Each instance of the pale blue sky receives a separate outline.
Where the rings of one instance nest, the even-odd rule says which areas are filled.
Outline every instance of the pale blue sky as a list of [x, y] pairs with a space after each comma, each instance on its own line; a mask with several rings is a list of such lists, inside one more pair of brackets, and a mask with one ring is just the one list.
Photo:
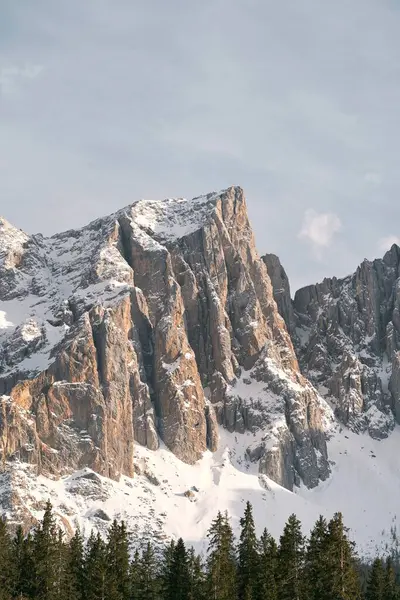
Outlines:
[[190, 197], [238, 183], [245, 189], [260, 252], [277, 252], [288, 271], [294, 288], [329, 275], [342, 275], [353, 270], [364, 257], [373, 258], [400, 235], [399, 169], [400, 103], [400, 2], [389, 0], [335, 0], [202, 0], [0, 0], [0, 214], [29, 233], [40, 231], [47, 234], [80, 225], [140, 198]]

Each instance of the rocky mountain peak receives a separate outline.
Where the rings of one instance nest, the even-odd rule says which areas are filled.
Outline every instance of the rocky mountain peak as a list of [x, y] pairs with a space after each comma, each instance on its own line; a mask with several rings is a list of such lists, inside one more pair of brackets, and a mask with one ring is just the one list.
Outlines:
[[193, 464], [208, 450], [217, 449], [220, 426], [245, 437], [245, 460], [259, 463], [259, 472], [290, 489], [302, 481], [311, 488], [330, 474], [325, 435], [330, 410], [309, 382], [301, 375], [291, 339], [276, 306], [267, 266], [257, 255], [242, 188], [233, 187], [188, 201], [181, 198], [161, 201], [140, 201], [84, 227], [47, 238], [39, 235], [28, 237], [21, 233], [2, 233], [3, 246], [19, 248], [19, 258], [3, 263], [0, 293], [0, 452], [3, 464], [29, 463], [42, 473], [55, 477], [88, 467], [105, 476], [118, 479], [121, 474], [134, 475], [133, 451], [136, 443], [156, 451], [161, 441], [182, 461]]
[[[44, 500], [51, 496], [59, 519], [71, 532], [75, 523], [103, 532], [111, 516], [127, 519], [139, 533], [165, 540], [165, 531], [179, 535], [191, 519], [190, 535], [201, 536], [199, 525], [215, 516], [214, 510], [241, 505], [238, 500], [252, 499], [269, 528], [292, 511], [315, 516], [346, 508], [347, 497], [365, 493], [369, 535], [373, 543], [396, 523], [396, 447], [400, 414], [400, 250], [395, 244], [382, 259], [363, 262], [354, 274], [342, 279], [330, 278], [297, 291], [292, 301], [289, 280], [277, 256], [258, 257], [242, 188], [233, 187], [193, 199], [142, 200], [76, 230], [70, 230], [47, 238], [39, 234], [30, 237], [2, 220], [0, 230], [0, 511], [13, 525], [23, 522], [28, 529], [41, 512]], [[349, 512], [357, 534], [365, 536], [366, 524], [358, 509]], [[382, 500], [392, 494], [389, 511], [381, 511]]]
[[12, 267], [17, 266], [23, 251], [24, 244], [29, 240], [28, 236], [22, 231], [14, 227], [5, 219], [0, 216], [0, 269], [12, 268]]
[[279, 310], [284, 318], [288, 319], [288, 306], [292, 305], [291, 322], [296, 324], [290, 330], [303, 373], [333, 405], [338, 418], [345, 424], [357, 431], [368, 431], [371, 436], [380, 439], [388, 436], [398, 419], [400, 391], [398, 377], [398, 357], [400, 338], [399, 300], [400, 286], [400, 249], [395, 243], [382, 259], [364, 260], [353, 274], [342, 279], [326, 278], [321, 283], [305, 287], [297, 291], [293, 303], [290, 298], [290, 291], [275, 278], [273, 282]]

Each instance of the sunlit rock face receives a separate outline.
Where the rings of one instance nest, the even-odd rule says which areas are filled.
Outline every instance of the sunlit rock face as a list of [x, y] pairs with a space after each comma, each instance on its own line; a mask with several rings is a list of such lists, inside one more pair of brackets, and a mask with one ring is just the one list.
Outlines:
[[[307, 379], [301, 373], [288, 329], [295, 343], [297, 322], [291, 300], [287, 279], [275, 261], [259, 259], [242, 189], [236, 187], [190, 200], [141, 201], [85, 227], [46, 238], [40, 235], [29, 236], [0, 220], [0, 454], [4, 465], [16, 460], [35, 466], [37, 472], [57, 477], [87, 467], [112, 479], [134, 474], [133, 452], [136, 443], [156, 451], [161, 442], [185, 463], [195, 463], [208, 450], [217, 450], [219, 425], [239, 435], [249, 432], [253, 434], [244, 458], [259, 463], [260, 472], [289, 489], [302, 482], [312, 488], [330, 474], [325, 435], [330, 410]], [[308, 327], [311, 300], [302, 295], [293, 306]], [[278, 311], [271, 279], [284, 290], [277, 299], [283, 318]], [[374, 305], [368, 302], [369, 320], [375, 319]]]

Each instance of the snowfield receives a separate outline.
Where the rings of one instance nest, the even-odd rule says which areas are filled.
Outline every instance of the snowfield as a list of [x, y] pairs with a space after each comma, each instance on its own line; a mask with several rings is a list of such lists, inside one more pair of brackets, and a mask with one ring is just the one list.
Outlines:
[[[265, 526], [278, 539], [285, 523], [291, 513], [296, 513], [302, 522], [304, 532], [308, 533], [320, 513], [329, 518], [337, 511], [343, 512], [345, 522], [364, 557], [388, 552], [396, 543], [393, 539], [400, 513], [400, 464], [396, 453], [400, 443], [400, 426], [388, 439], [377, 441], [364, 434], [358, 435], [344, 429], [334, 431], [328, 444], [333, 473], [330, 479], [311, 490], [301, 486], [292, 493], [263, 476], [258, 477], [258, 463], [250, 463], [242, 458], [250, 442], [251, 434], [231, 434], [221, 429], [220, 446], [216, 453], [207, 452], [195, 466], [184, 464], [165, 448], [152, 452], [140, 446], [136, 447], [136, 466], [138, 474], [132, 479], [123, 476], [118, 483], [102, 477], [87, 469], [56, 481], [36, 475], [29, 465], [18, 465], [12, 489], [20, 495], [26, 508], [37, 518], [42, 518], [43, 502], [50, 498], [61, 525], [69, 534], [78, 524], [87, 536], [93, 528], [105, 534], [112, 518], [124, 519], [133, 533], [133, 542], [139, 544], [151, 539], [161, 544], [170, 539], [182, 537], [199, 551], [205, 551], [205, 535], [218, 510], [229, 512], [234, 528], [237, 532], [247, 499], [252, 503], [259, 534]], [[0, 476], [0, 494], [7, 494], [8, 481], [7, 474]]]

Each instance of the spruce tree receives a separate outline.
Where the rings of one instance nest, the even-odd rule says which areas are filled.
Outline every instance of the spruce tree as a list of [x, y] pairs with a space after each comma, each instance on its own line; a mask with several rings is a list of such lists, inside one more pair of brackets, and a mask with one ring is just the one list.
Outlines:
[[0, 600], [10, 600], [13, 587], [14, 571], [14, 565], [12, 559], [12, 542], [7, 529], [7, 525], [4, 519], [0, 518]]
[[236, 595], [236, 567], [234, 541], [233, 533], [229, 521], [227, 514], [223, 515], [219, 512], [216, 518], [212, 523], [207, 536], [209, 541], [207, 567], [207, 587], [210, 600], [232, 600]]
[[85, 600], [108, 600], [106, 593], [107, 579], [107, 551], [106, 546], [99, 533], [96, 537], [92, 532], [87, 544], [85, 555], [84, 568], [84, 594]]
[[66, 559], [67, 549], [64, 543], [62, 530], [58, 529], [55, 547], [54, 565], [55, 573], [54, 588], [52, 596], [55, 600], [70, 600], [69, 595], [68, 597], [66, 587], [69, 574], [66, 569], [67, 565]]
[[308, 600], [324, 600], [329, 586], [327, 567], [327, 557], [326, 557], [328, 542], [328, 525], [324, 517], [320, 516], [311, 532], [306, 551], [305, 562], [304, 581], [306, 589], [306, 595]]
[[257, 548], [258, 544], [253, 517], [251, 503], [247, 502], [243, 518], [240, 519], [241, 530], [238, 548], [237, 580], [238, 588], [238, 594], [239, 600], [255, 600], [256, 593], [258, 566], [258, 555]]
[[14, 586], [13, 597], [18, 599], [33, 598], [35, 594], [36, 578], [34, 556], [33, 539], [30, 533], [25, 537], [21, 526], [18, 526], [13, 542], [13, 546], [14, 578]]
[[400, 594], [396, 581], [395, 571], [393, 566], [393, 562], [391, 558], [387, 558], [386, 565], [384, 576], [384, 584], [383, 589], [382, 600], [399, 600]]
[[305, 550], [305, 540], [301, 530], [301, 523], [293, 513], [289, 518], [285, 526], [284, 531], [280, 539], [280, 544], [278, 554], [277, 575], [278, 589], [279, 593], [278, 596], [280, 600], [302, 600], [304, 597], [303, 590], [304, 586], [303, 577]]
[[[26, 584], [26, 563], [27, 563], [25, 539], [22, 526], [18, 525], [12, 544], [12, 558], [14, 566], [14, 572], [12, 596], [17, 598], [26, 596], [31, 594], [33, 590], [32, 589], [28, 590]], [[31, 570], [32, 568], [32, 562], [31, 564]]]
[[70, 541], [66, 550], [66, 567], [68, 575], [66, 582], [66, 594], [69, 600], [83, 600], [84, 596], [84, 545], [82, 536], [79, 527]]
[[158, 561], [151, 543], [149, 542], [143, 551], [141, 561], [139, 583], [139, 600], [157, 600], [159, 593], [159, 582]]
[[257, 584], [256, 594], [257, 600], [277, 600], [276, 567], [277, 569], [277, 555], [278, 551], [276, 542], [266, 529], [264, 529], [259, 542], [259, 560], [258, 571], [256, 580]]
[[129, 544], [127, 531], [124, 521], [119, 525], [115, 519], [108, 533], [107, 552], [107, 600], [129, 600], [130, 587], [129, 584], [129, 569], [130, 565], [129, 554]]
[[182, 538], [180, 538], [175, 546], [168, 583], [166, 589], [166, 593], [165, 600], [189, 600], [190, 586], [190, 580], [188, 558], [184, 542]]
[[196, 554], [192, 546], [188, 553], [189, 586], [189, 600], [205, 600], [205, 575], [201, 559], [201, 557], [196, 555]]
[[162, 557], [160, 575], [161, 593], [163, 600], [167, 599], [169, 592], [172, 571], [173, 567], [173, 563], [175, 552], [175, 547], [176, 545], [174, 540], [171, 540], [170, 544], [164, 549]]
[[386, 581], [385, 575], [386, 575], [383, 563], [381, 559], [377, 558], [373, 563], [367, 585], [366, 600], [384, 600], [385, 585]]
[[330, 583], [326, 593], [327, 600], [335, 600], [339, 598], [342, 600], [356, 600], [361, 597], [360, 583], [357, 571], [357, 564], [354, 543], [350, 541], [347, 534], [348, 530], [344, 527], [342, 513], [336, 513], [328, 526], [328, 532], [326, 556], [326, 565], [327, 581]]
[[35, 597], [38, 600], [53, 600], [57, 599], [60, 591], [59, 548], [59, 543], [58, 532], [52, 512], [52, 505], [48, 500], [45, 510], [43, 518], [41, 522], [34, 532], [33, 541], [33, 558], [35, 574]]
[[140, 591], [139, 591], [141, 572], [141, 564], [139, 552], [136, 548], [133, 559], [130, 565], [129, 574], [129, 586], [130, 592], [129, 596], [130, 600], [139, 600]]

